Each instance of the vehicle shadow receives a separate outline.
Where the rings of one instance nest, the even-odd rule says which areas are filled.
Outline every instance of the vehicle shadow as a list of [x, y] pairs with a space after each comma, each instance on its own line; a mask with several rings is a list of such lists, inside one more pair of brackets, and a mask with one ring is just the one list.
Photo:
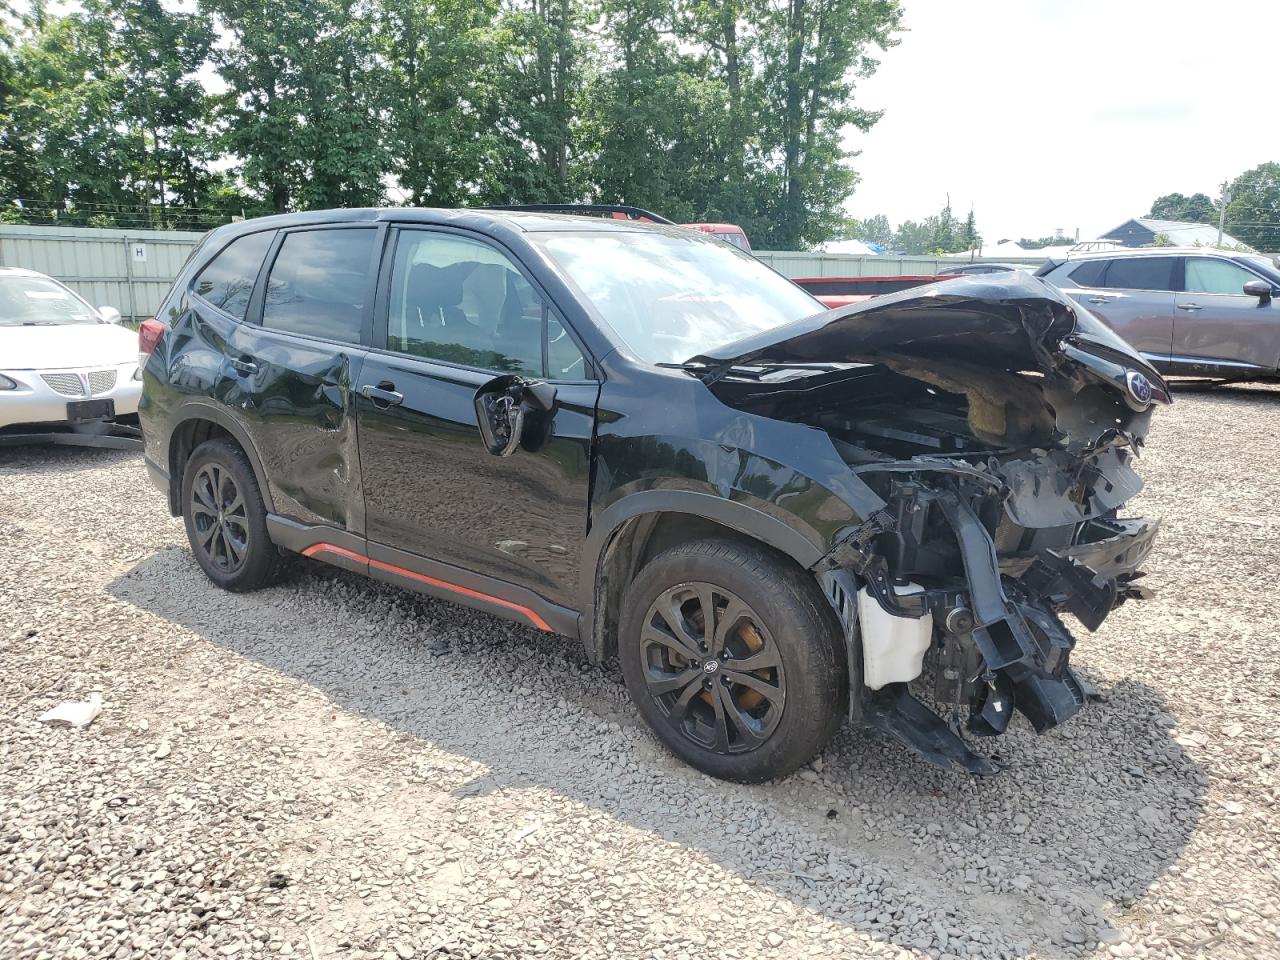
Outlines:
[[[716, 782], [674, 761], [646, 734], [630, 706], [615, 665], [592, 666], [577, 643], [402, 591], [312, 562], [300, 560], [283, 585], [250, 595], [223, 594], [193, 575], [195, 563], [184, 549], [153, 553], [108, 586], [110, 594], [238, 655], [316, 688], [339, 708], [386, 725], [392, 731], [487, 767], [487, 774], [450, 788], [455, 798], [526, 788], [552, 791], [666, 843], [674, 843], [788, 900], [803, 912], [937, 959], [1001, 943], [1000, 956], [1076, 957], [1091, 944], [1119, 938], [1109, 919], [1128, 911], [1183, 852], [1202, 814], [1207, 778], [1170, 735], [1173, 718], [1159, 692], [1136, 680], [1087, 677], [1106, 697], [1058, 730], [1038, 738], [1020, 718], [993, 747], [1012, 762], [1003, 776], [981, 780], [935, 769], [892, 744], [844, 729], [817, 765], [776, 783], [745, 786]], [[553, 730], [538, 720], [545, 711], [557, 711]], [[221, 708], [210, 696], [210, 716]]]
[[40, 476], [50, 474], [64, 475], [83, 471], [96, 470], [141, 460], [142, 448], [126, 450], [33, 442], [10, 445], [0, 444], [0, 471], [11, 470], [25, 475]]

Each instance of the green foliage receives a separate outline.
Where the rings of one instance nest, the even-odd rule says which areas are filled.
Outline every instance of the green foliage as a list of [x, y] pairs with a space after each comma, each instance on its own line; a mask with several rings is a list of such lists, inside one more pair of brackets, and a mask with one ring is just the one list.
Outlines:
[[1230, 200], [1226, 209], [1226, 229], [1238, 241], [1261, 251], [1274, 252], [1280, 250], [1280, 162], [1266, 162], [1240, 175], [1231, 185], [1229, 192]]
[[[868, 129], [879, 117], [854, 105], [856, 82], [876, 70], [873, 53], [893, 46], [902, 15], [897, 0], [391, 0], [201, 0], [178, 7], [175, 0], [85, 0], [80, 12], [50, 15], [38, 0], [15, 30], [0, 16], [0, 197], [22, 199], [22, 216], [125, 222], [138, 211], [153, 225], [196, 225], [185, 221], [263, 212], [400, 202], [447, 206], [494, 202], [601, 201], [645, 205], [680, 221], [727, 221], [741, 224], [758, 247], [802, 247], [825, 240], [846, 226], [842, 207], [858, 180], [840, 141], [849, 127]], [[943, 225], [929, 241], [949, 247], [977, 240], [973, 223]], [[892, 239], [887, 219], [871, 224], [879, 243]], [[220, 80], [216, 93], [200, 81], [213, 69]]]
[[861, 221], [849, 218], [840, 231], [840, 236], [877, 244], [887, 249], [893, 247], [894, 237], [894, 231], [887, 216], [879, 214]]
[[1154, 247], [1166, 247], [1173, 246], [1173, 242], [1168, 233], [1162, 232], [1158, 232], [1154, 234], [1151, 244]]
[[1213, 224], [1218, 223], [1218, 211], [1213, 201], [1206, 194], [1198, 193], [1188, 196], [1176, 192], [1158, 197], [1153, 203], [1148, 218], [1196, 223]]
[[978, 248], [981, 244], [981, 236], [977, 229], [975, 213], [971, 210], [963, 223], [955, 219], [949, 199], [940, 212], [919, 222], [908, 220], [901, 223], [893, 237], [892, 246], [895, 251], [913, 255], [936, 255], [963, 252]]
[[1039, 238], [1022, 238], [1017, 241], [1018, 245], [1025, 249], [1030, 250], [1042, 249], [1047, 247], [1064, 245], [1074, 243], [1073, 239], [1060, 233], [1051, 236], [1047, 236]]

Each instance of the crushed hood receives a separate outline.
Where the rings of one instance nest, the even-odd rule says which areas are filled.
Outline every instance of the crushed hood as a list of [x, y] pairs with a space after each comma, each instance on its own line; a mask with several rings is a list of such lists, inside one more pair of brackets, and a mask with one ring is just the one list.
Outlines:
[[989, 366], [998, 361], [1012, 369], [1053, 370], [1061, 358], [1060, 344], [1074, 341], [1143, 374], [1162, 387], [1158, 374], [1134, 349], [1080, 305], [1040, 279], [1019, 272], [952, 279], [829, 310], [790, 324], [736, 341], [689, 359], [688, 364], [721, 368], [753, 364], [824, 363], [878, 361], [884, 356], [905, 355]]
[[711, 386], [735, 368], [845, 364], [876, 364], [945, 392], [967, 397], [969, 426], [980, 440], [1003, 445], [1068, 445], [1079, 449], [1096, 445], [1136, 417], [1145, 420], [1153, 403], [1169, 403], [1169, 391], [1159, 375], [1133, 348], [1081, 306], [1045, 282], [1020, 272], [947, 280], [835, 309], [727, 345], [689, 360], [687, 366]]

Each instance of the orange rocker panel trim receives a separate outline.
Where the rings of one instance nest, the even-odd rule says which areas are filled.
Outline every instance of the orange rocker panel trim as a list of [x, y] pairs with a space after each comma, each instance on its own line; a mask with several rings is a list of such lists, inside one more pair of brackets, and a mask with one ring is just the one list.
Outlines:
[[450, 592], [502, 607], [519, 614], [541, 631], [554, 632], [544, 619], [531, 609], [516, 603], [478, 591], [370, 558], [353, 551], [329, 543], [317, 543], [303, 550], [302, 555], [309, 558], [322, 553], [339, 555], [353, 561]]

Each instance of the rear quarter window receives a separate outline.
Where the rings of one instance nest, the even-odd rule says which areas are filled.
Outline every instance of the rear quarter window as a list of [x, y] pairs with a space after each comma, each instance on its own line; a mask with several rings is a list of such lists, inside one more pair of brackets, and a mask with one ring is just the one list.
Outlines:
[[200, 272], [192, 282], [191, 292], [239, 320], [244, 319], [257, 276], [274, 236], [274, 231], [264, 231], [237, 238], [219, 252]]
[[1093, 260], [1083, 262], [1068, 273], [1068, 277], [1080, 287], [1098, 287], [1102, 285], [1102, 280], [1110, 260]]

